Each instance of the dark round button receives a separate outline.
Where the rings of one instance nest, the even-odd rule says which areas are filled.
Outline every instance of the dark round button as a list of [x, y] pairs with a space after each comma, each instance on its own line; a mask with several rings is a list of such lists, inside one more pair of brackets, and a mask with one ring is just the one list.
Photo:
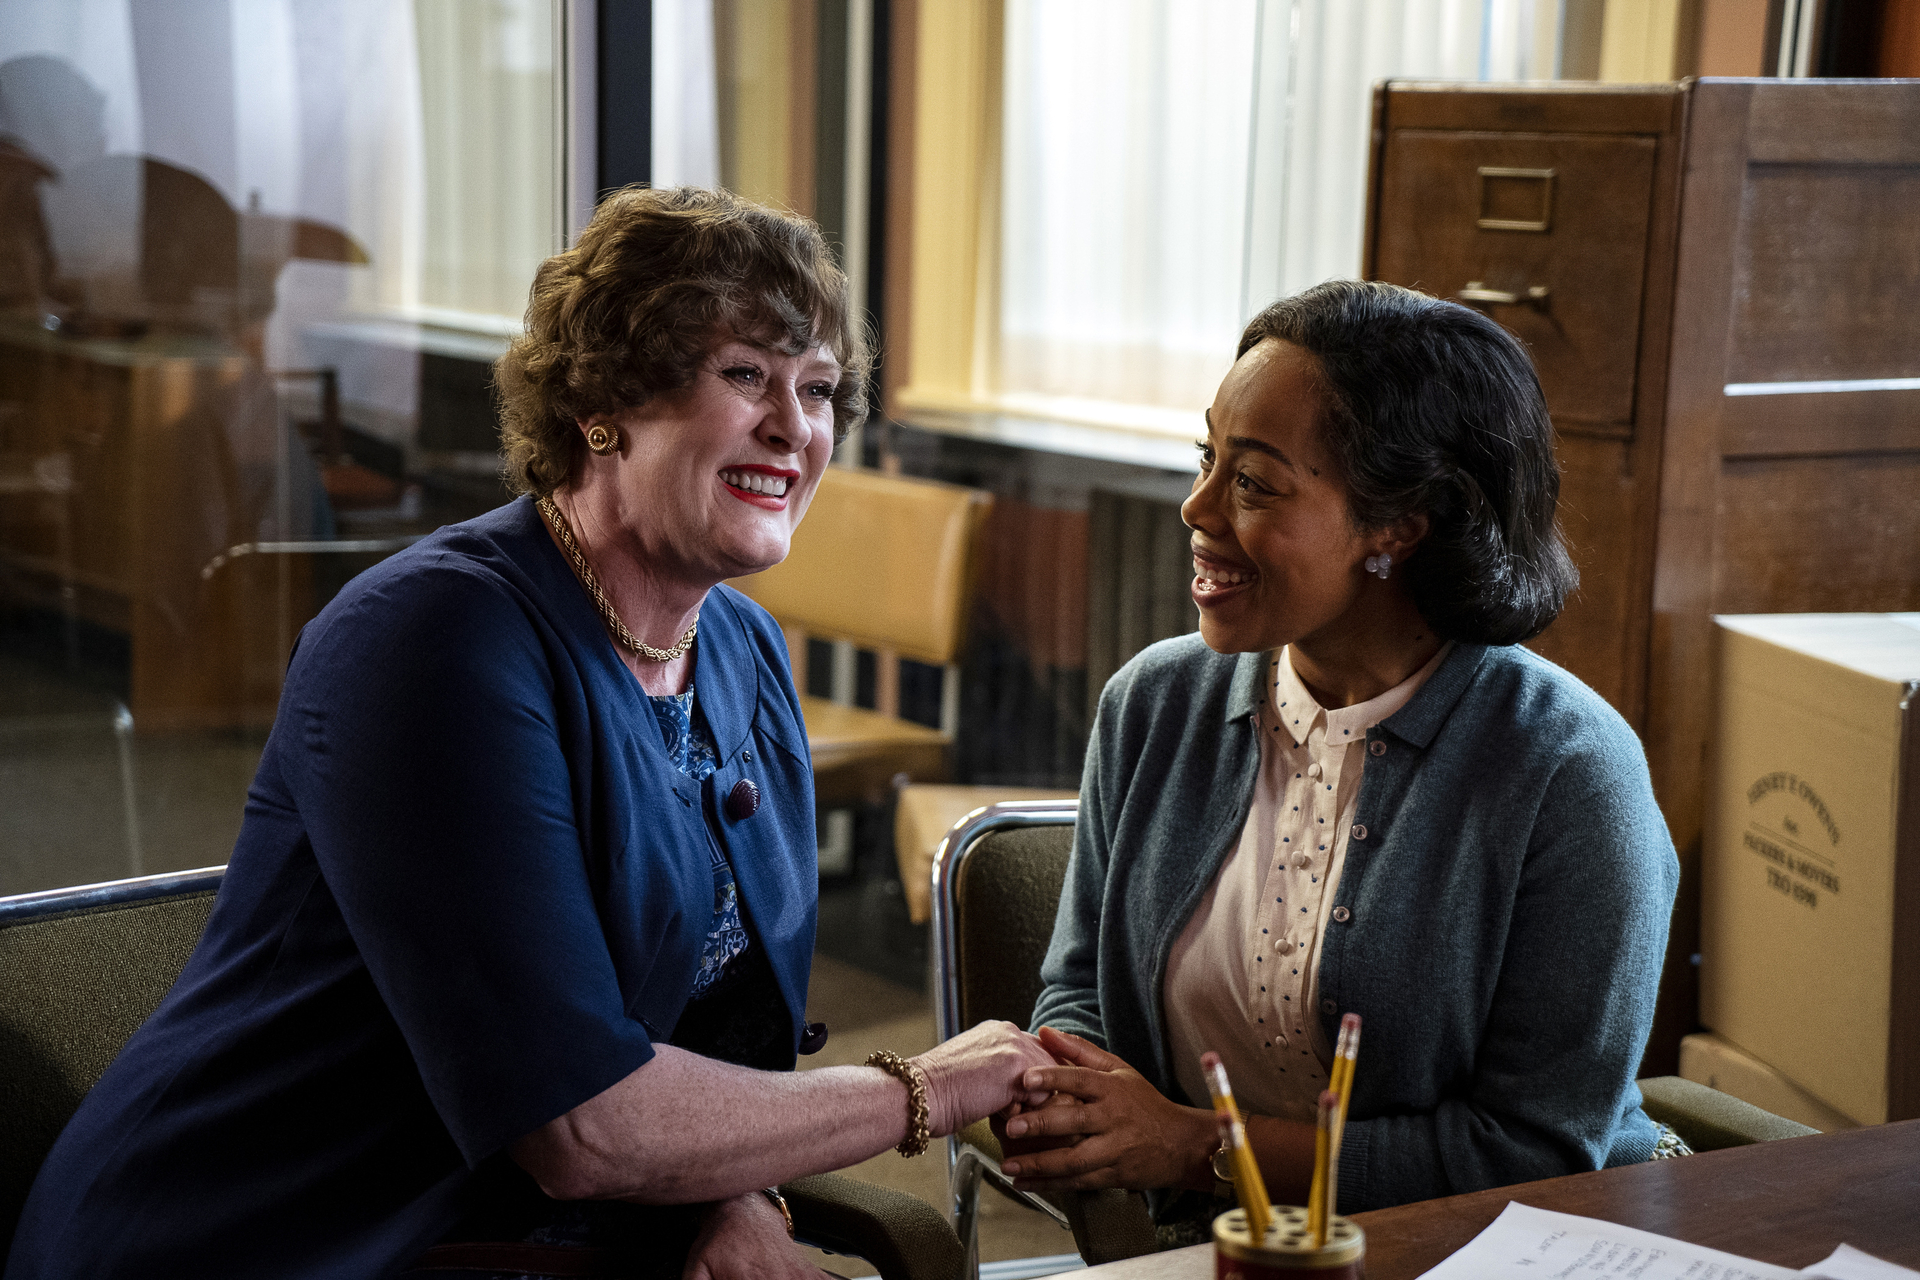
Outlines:
[[759, 788], [751, 780], [743, 779], [736, 783], [729, 793], [726, 802], [726, 812], [728, 817], [735, 821], [741, 821], [752, 816], [758, 809], [760, 802]]
[[1385, 742], [1377, 739], [1370, 743], [1368, 749], [1370, 754], [1376, 757], [1384, 756], [1387, 750], [1387, 746]]
[[829, 1036], [829, 1031], [825, 1022], [811, 1022], [804, 1025], [798, 1047], [798, 1054], [809, 1055], [819, 1052], [825, 1045]]

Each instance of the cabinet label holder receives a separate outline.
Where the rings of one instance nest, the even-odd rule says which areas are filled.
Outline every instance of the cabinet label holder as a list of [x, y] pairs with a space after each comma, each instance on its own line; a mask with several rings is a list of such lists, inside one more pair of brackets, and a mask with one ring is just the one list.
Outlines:
[[[1550, 231], [1555, 170], [1483, 166], [1478, 168], [1480, 216], [1476, 220], [1477, 228], [1489, 230], [1545, 233]], [[1537, 219], [1494, 217], [1489, 215], [1491, 196], [1502, 186], [1510, 187], [1519, 183], [1537, 183], [1539, 215]]]

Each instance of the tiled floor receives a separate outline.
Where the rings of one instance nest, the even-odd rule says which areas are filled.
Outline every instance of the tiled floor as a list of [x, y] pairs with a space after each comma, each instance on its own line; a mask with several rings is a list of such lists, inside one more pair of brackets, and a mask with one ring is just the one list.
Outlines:
[[[108, 679], [72, 674], [32, 653], [10, 652], [0, 645], [0, 895], [223, 863], [229, 855], [263, 738], [243, 734], [149, 735], [115, 726], [122, 705]], [[911, 1055], [934, 1044], [932, 1006], [919, 985], [905, 985], [896, 978], [926, 972], [925, 930], [908, 924], [888, 850], [872, 837], [887, 825], [868, 814], [854, 876], [830, 886], [822, 899], [820, 946], [813, 971], [808, 1014], [832, 1029], [823, 1052], [802, 1062], [803, 1069], [860, 1062], [876, 1047]], [[1072, 1238], [1049, 1220], [988, 1191], [983, 1198], [980, 1256], [986, 1261], [1072, 1253]], [[909, 1161], [889, 1152], [854, 1167], [849, 1174], [914, 1194], [946, 1209], [946, 1144], [937, 1143], [927, 1154]], [[823, 1264], [848, 1276], [872, 1273], [863, 1263], [822, 1257]]]

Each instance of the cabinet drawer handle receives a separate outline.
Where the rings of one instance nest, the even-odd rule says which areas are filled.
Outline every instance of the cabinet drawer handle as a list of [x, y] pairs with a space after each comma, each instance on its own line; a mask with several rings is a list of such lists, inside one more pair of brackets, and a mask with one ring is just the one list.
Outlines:
[[1489, 289], [1480, 281], [1472, 281], [1455, 295], [1458, 300], [1469, 305], [1479, 306], [1504, 305], [1527, 305], [1545, 311], [1550, 290], [1548, 286], [1538, 285], [1528, 287], [1524, 293], [1518, 293]]

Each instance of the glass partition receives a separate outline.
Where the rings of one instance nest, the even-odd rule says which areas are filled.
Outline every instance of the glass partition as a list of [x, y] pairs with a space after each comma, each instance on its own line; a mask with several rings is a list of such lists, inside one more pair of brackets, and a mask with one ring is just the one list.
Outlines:
[[229, 852], [294, 637], [352, 575], [436, 527], [502, 503], [488, 365], [516, 329], [533, 269], [563, 238], [556, 0], [271, 0], [153, 5], [131, 0], [0, 0], [0, 894], [224, 862]]

